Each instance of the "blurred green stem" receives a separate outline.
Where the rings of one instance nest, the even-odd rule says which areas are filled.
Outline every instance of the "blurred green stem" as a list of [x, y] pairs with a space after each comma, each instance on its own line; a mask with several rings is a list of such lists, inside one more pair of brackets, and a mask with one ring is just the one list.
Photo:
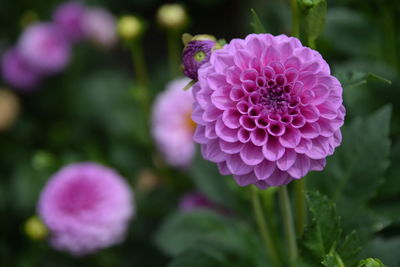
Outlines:
[[277, 249], [273, 241], [272, 237], [271, 232], [265, 219], [260, 200], [259, 201], [258, 190], [253, 186], [251, 187], [252, 199], [252, 203], [254, 216], [256, 221], [263, 241], [268, 255], [272, 262], [273, 266], [281, 266], [280, 260], [278, 256]]
[[299, 0], [290, 0], [292, 16], [292, 36], [295, 37], [299, 38], [300, 29], [299, 18], [298, 6], [297, 1]]
[[179, 69], [181, 54], [180, 43], [179, 32], [175, 30], [168, 30], [167, 33], [168, 51], [168, 55], [170, 74], [171, 78], [175, 78], [179, 73]]
[[289, 264], [288, 266], [292, 267], [296, 267], [297, 255], [298, 257], [298, 252], [295, 233], [293, 220], [290, 202], [286, 186], [280, 186], [279, 191], [280, 205], [283, 218], [285, 235], [285, 238], [287, 242], [288, 252]]
[[295, 200], [296, 222], [296, 230], [297, 238], [299, 238], [302, 236], [307, 219], [306, 207], [305, 192], [305, 177], [301, 179], [294, 182], [295, 189]]
[[144, 112], [147, 114], [149, 110], [149, 80], [146, 66], [144, 56], [143, 50], [139, 40], [135, 40], [132, 42], [131, 49], [133, 62], [136, 74], [136, 77], [138, 84], [140, 92], [140, 101], [141, 101], [144, 108]]

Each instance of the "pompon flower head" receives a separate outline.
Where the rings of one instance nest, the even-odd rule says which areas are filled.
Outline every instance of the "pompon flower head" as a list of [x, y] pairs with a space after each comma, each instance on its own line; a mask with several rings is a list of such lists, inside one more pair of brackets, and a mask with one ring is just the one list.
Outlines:
[[192, 107], [193, 99], [191, 91], [186, 91], [182, 90], [189, 80], [185, 78], [180, 78], [173, 81], [166, 85], [166, 90], [159, 95], [154, 103], [152, 115], [152, 130], [153, 136], [157, 144], [158, 148], [163, 155], [166, 161], [171, 165], [177, 167], [186, 167], [190, 164], [195, 152], [195, 145], [192, 138], [194, 133], [195, 125], [191, 118]]
[[330, 74], [330, 68], [318, 52], [302, 45], [298, 39], [283, 35], [275, 36], [268, 34], [250, 34], [244, 39], [235, 39], [221, 49], [214, 51], [209, 61], [199, 69], [199, 80], [192, 89], [195, 101], [192, 118], [198, 125], [193, 139], [200, 144], [203, 157], [217, 164], [222, 175], [232, 175], [237, 183], [242, 186], [253, 184], [262, 189], [272, 186], [284, 185], [295, 179], [300, 179], [313, 169], [319, 171], [324, 168], [327, 156], [332, 155], [341, 142], [340, 128], [344, 123], [345, 109], [342, 103], [342, 87], [338, 80]]
[[27, 27], [20, 37], [18, 45], [18, 50], [26, 61], [31, 66], [38, 72], [45, 74], [50, 74], [58, 72], [64, 69], [70, 60], [70, 45], [64, 34], [57, 25], [50, 23], [38, 22]]
[[95, 163], [76, 163], [64, 167], [51, 178], [41, 193], [38, 208], [39, 213], [50, 232], [50, 241], [56, 249], [67, 251], [75, 255], [87, 254], [120, 242], [124, 237], [127, 229], [128, 223], [134, 212], [133, 201], [133, 195], [127, 183], [113, 170]]
[[83, 29], [86, 36], [95, 43], [105, 48], [110, 48], [116, 43], [117, 39], [116, 19], [110, 12], [103, 8], [97, 7], [93, 7], [86, 10], [83, 20]]
[[29, 91], [33, 90], [35, 86], [39, 83], [40, 77], [22, 56], [20, 52], [15, 48], [11, 48], [6, 51], [2, 57], [1, 64], [2, 77], [6, 83], [22, 91]]
[[78, 41], [83, 38], [82, 20], [86, 9], [84, 5], [78, 2], [67, 2], [58, 6], [53, 15], [53, 20], [63, 31], [67, 36], [70, 41], [74, 42]]

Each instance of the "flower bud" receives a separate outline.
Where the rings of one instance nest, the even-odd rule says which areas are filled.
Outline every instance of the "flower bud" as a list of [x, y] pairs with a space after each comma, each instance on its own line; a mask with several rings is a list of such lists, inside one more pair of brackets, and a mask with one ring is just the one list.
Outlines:
[[387, 267], [379, 259], [375, 258], [366, 258], [368, 259], [361, 260], [357, 266], [360, 267]]
[[168, 29], [179, 29], [183, 28], [186, 24], [188, 20], [188, 17], [186, 11], [182, 5], [178, 4], [166, 4], [162, 6], [158, 10], [157, 14], [157, 18], [160, 25]]
[[196, 81], [198, 77], [197, 71], [204, 64], [209, 61], [212, 51], [217, 48], [217, 44], [216, 39], [212, 36], [203, 34], [194, 36], [189, 40], [189, 35], [185, 34], [182, 39], [185, 45], [182, 55], [182, 63], [183, 71], [184, 75]]
[[40, 219], [36, 216], [32, 216], [26, 221], [24, 226], [24, 230], [27, 236], [34, 240], [40, 240], [44, 239], [47, 235], [48, 231], [46, 227]]
[[17, 118], [19, 111], [19, 100], [17, 96], [12, 92], [8, 90], [0, 89], [0, 131], [3, 131], [8, 129], [14, 123], [16, 118]]
[[142, 33], [144, 29], [144, 26], [142, 22], [138, 17], [134, 16], [124, 16], [119, 19], [117, 27], [118, 33], [121, 39], [128, 41], [133, 40], [139, 37]]

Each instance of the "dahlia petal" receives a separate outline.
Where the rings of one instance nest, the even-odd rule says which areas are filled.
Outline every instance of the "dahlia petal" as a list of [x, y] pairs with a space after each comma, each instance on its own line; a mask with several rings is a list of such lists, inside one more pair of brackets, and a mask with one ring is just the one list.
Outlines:
[[310, 139], [302, 138], [300, 142], [296, 148], [295, 147], [295, 152], [302, 154], [306, 153], [308, 151], [312, 148], [312, 141]]
[[250, 172], [250, 173], [243, 175], [234, 175], [233, 177], [237, 184], [241, 186], [245, 186], [256, 183], [257, 181], [257, 179], [253, 172]]
[[254, 34], [254, 35], [251, 34], [246, 37], [246, 46], [252, 53], [255, 57], [260, 58], [263, 51], [263, 45], [257, 35]]
[[214, 107], [211, 107], [211, 106], [206, 109], [202, 116], [202, 119], [207, 122], [212, 122], [217, 120], [222, 115], [223, 111]]
[[284, 72], [285, 68], [279, 61], [275, 61], [270, 63], [269, 62], [269, 66], [274, 70], [276, 74], [282, 74]]
[[234, 58], [235, 65], [240, 68], [240, 69], [245, 70], [249, 67], [248, 64], [252, 57], [246, 50], [242, 49], [241, 50], [237, 50], [236, 55]]
[[269, 137], [267, 144], [262, 147], [262, 150], [264, 155], [267, 160], [271, 161], [275, 161], [281, 158], [283, 155], [285, 151], [285, 148], [281, 146], [280, 142], [279, 142], [278, 138], [273, 137]]
[[220, 89], [213, 92], [210, 98], [211, 101], [218, 109], [223, 110], [231, 109], [236, 107], [236, 103], [235, 103], [229, 99], [229, 95], [232, 89], [230, 86], [226, 86], [221, 88]]
[[268, 140], [268, 136], [267, 132], [263, 129], [258, 128], [250, 133], [250, 138], [253, 144], [257, 146], [261, 146], [265, 145]]
[[225, 74], [228, 67], [232, 66], [234, 62], [232, 55], [231, 55], [227, 53], [222, 53], [221, 50], [217, 51], [214, 52], [210, 60], [213, 65], [214, 65], [216, 72], [217, 72], [221, 74]]
[[310, 170], [317, 171], [321, 171], [325, 168], [326, 164], [326, 159], [315, 160], [311, 159], [310, 162]]
[[[320, 109], [315, 107], [311, 105], [307, 105], [309, 106], [303, 107], [300, 110], [300, 111], [302, 115], [303, 115], [307, 122], [314, 122], [318, 120], [321, 114], [322, 117], [321, 111]], [[325, 108], [322, 107], [321, 110], [322, 108], [325, 112]]]
[[[318, 124], [320, 128], [320, 134], [325, 137], [329, 137], [333, 135], [338, 128], [340, 128], [341, 125], [342, 127], [342, 120], [337, 120], [339, 124], [340, 125], [334, 125], [333, 121], [322, 118], [321, 117], [318, 121]], [[338, 126], [337, 128], [335, 127], [334, 129], [334, 126]]]
[[255, 174], [259, 181], [260, 180], [264, 180], [270, 177], [273, 172], [274, 172], [276, 168], [276, 164], [277, 163], [266, 160], [255, 166], [254, 171]]
[[267, 183], [263, 181], [259, 181], [254, 184], [259, 188], [259, 189], [264, 190], [268, 188], [269, 187], [271, 186]]
[[289, 68], [285, 70], [284, 74], [288, 83], [290, 83], [295, 82], [298, 78], [298, 71], [295, 69], [293, 68]]
[[295, 49], [294, 54], [300, 58], [302, 62], [308, 62], [313, 59], [312, 58], [313, 56], [311, 52], [312, 50], [310, 48], [306, 47], [301, 47], [297, 49]]
[[237, 132], [237, 130], [231, 129], [225, 126], [221, 118], [216, 121], [215, 129], [216, 135], [223, 140], [229, 142], [234, 142], [238, 141]]
[[303, 177], [309, 172], [310, 168], [310, 159], [306, 156], [302, 155], [298, 155], [295, 162], [292, 167], [288, 170], [288, 173], [294, 178], [299, 179]]
[[325, 102], [325, 101], [329, 95], [329, 88], [322, 84], [318, 84], [311, 90], [314, 92], [315, 96], [313, 102], [314, 105], [317, 105], [322, 103]]
[[293, 53], [293, 48], [291, 43], [289, 42], [285, 42], [281, 44], [280, 43], [279, 49], [282, 62], [283, 61], [290, 57]]
[[217, 73], [212, 73], [205, 76], [207, 77], [206, 81], [207, 80], [208, 85], [212, 90], [216, 90], [227, 85], [228, 85], [225, 78], [225, 75], [224, 75]]
[[203, 117], [204, 110], [196, 103], [194, 103], [193, 106], [192, 116], [192, 120], [196, 123], [200, 125], [204, 125], [207, 123], [203, 120], [202, 116]]
[[309, 89], [313, 87], [316, 83], [316, 76], [313, 72], [307, 71], [303, 71], [305, 72], [301, 72], [298, 78], [299, 81], [303, 82], [305, 88]]
[[231, 174], [229, 169], [227, 167], [226, 162], [219, 162], [218, 161], [217, 166], [221, 175], [229, 175]]
[[311, 159], [321, 159], [325, 158], [328, 154], [329, 150], [329, 145], [326, 137], [317, 137], [319, 138], [312, 139], [312, 148], [308, 151], [305, 154]]
[[205, 136], [205, 128], [207, 127], [200, 125], [198, 125], [194, 133], [193, 138], [194, 141], [200, 144], [205, 144], [209, 141]]
[[261, 64], [260, 57], [253, 57], [250, 62], [249, 65], [249, 66], [251, 69], [255, 69], [258, 73], [261, 73]]
[[226, 157], [226, 154], [221, 151], [219, 146], [219, 142], [218, 139], [214, 139], [207, 143], [208, 144], [201, 145], [201, 152], [203, 157], [208, 160], [216, 163], [219, 162], [225, 161]]
[[317, 106], [316, 107], [318, 110], [321, 117], [328, 119], [335, 119], [337, 116], [337, 108], [334, 108], [334, 106], [331, 106], [329, 102], [327, 100], [325, 103]]
[[254, 145], [250, 143], [246, 143], [240, 152], [240, 156], [243, 161], [245, 164], [253, 166], [258, 164], [262, 162], [264, 159], [263, 153], [262, 152], [262, 148]]
[[234, 154], [236, 155], [228, 155], [226, 159], [226, 163], [227, 167], [231, 172], [232, 174], [237, 175], [242, 175], [250, 173], [252, 171], [253, 167], [246, 164], [243, 161], [238, 154]]
[[334, 141], [335, 147], [339, 146], [341, 143], [342, 139], [342, 135], [340, 130], [339, 130], [335, 132], [334, 137]]
[[285, 60], [284, 65], [286, 69], [293, 68], [299, 70], [300, 70], [301, 66], [301, 62], [299, 58], [294, 56], [287, 58], [286, 61]]
[[261, 63], [267, 65], [271, 63], [272, 62], [276, 62], [280, 60], [280, 55], [278, 51], [272, 46], [270, 46], [262, 52], [261, 59]]
[[289, 127], [287, 127], [285, 132], [286, 133], [279, 137], [279, 141], [281, 145], [287, 148], [294, 148], [300, 143], [301, 137], [299, 130], [295, 128]]
[[239, 101], [245, 97], [245, 94], [242, 88], [240, 87], [233, 87], [229, 94], [230, 99], [234, 101]]
[[241, 114], [236, 110], [234, 109], [224, 110], [222, 117], [222, 120], [227, 127], [232, 129], [236, 129], [240, 127], [239, 118], [240, 120]]
[[227, 69], [226, 74], [226, 81], [231, 84], [234, 85], [240, 85], [241, 83], [240, 79], [239, 79], [241, 72], [240, 68], [239, 68], [236, 66], [231, 66]]
[[243, 143], [239, 142], [226, 142], [222, 140], [219, 140], [219, 144], [221, 151], [222, 151], [228, 154], [235, 154], [239, 153], [242, 149], [244, 145]]
[[217, 135], [215, 131], [215, 124], [211, 123], [205, 125], [206, 129], [205, 127], [205, 136], [209, 139], [213, 139], [217, 138]]
[[304, 127], [299, 128], [301, 136], [304, 138], [306, 138], [310, 139], [318, 137], [320, 134], [320, 129], [318, 124], [316, 123], [308, 123], [303, 126]]
[[296, 152], [293, 151], [295, 150], [290, 149], [286, 149], [284, 154], [277, 162], [277, 167], [282, 171], [286, 171], [290, 168], [292, 167], [296, 160]]
[[256, 129], [257, 127], [254, 121], [250, 116], [246, 115], [242, 115], [239, 119], [240, 125], [245, 129], [249, 131], [252, 131]]
[[275, 170], [268, 179], [264, 180], [271, 186], [281, 186], [287, 184], [289, 181], [290, 183], [290, 178], [287, 172], [280, 171], [277, 167]]
[[243, 128], [240, 128], [238, 131], [237, 136], [239, 141], [243, 143], [247, 143], [250, 139], [251, 138], [250, 136], [250, 132]]

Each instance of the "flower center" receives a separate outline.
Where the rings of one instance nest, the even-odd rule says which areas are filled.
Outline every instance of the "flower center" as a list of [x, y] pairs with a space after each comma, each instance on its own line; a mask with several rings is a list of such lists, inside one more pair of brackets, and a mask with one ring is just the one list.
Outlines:
[[272, 112], [276, 112], [280, 110], [287, 105], [287, 96], [285, 96], [283, 88], [279, 87], [265, 87], [259, 89], [260, 95], [260, 99], [258, 103], [262, 105], [264, 111], [268, 112], [268, 113]]
[[199, 62], [203, 61], [206, 57], [206, 53], [203, 51], [199, 51], [195, 53], [194, 58], [195, 60]]

